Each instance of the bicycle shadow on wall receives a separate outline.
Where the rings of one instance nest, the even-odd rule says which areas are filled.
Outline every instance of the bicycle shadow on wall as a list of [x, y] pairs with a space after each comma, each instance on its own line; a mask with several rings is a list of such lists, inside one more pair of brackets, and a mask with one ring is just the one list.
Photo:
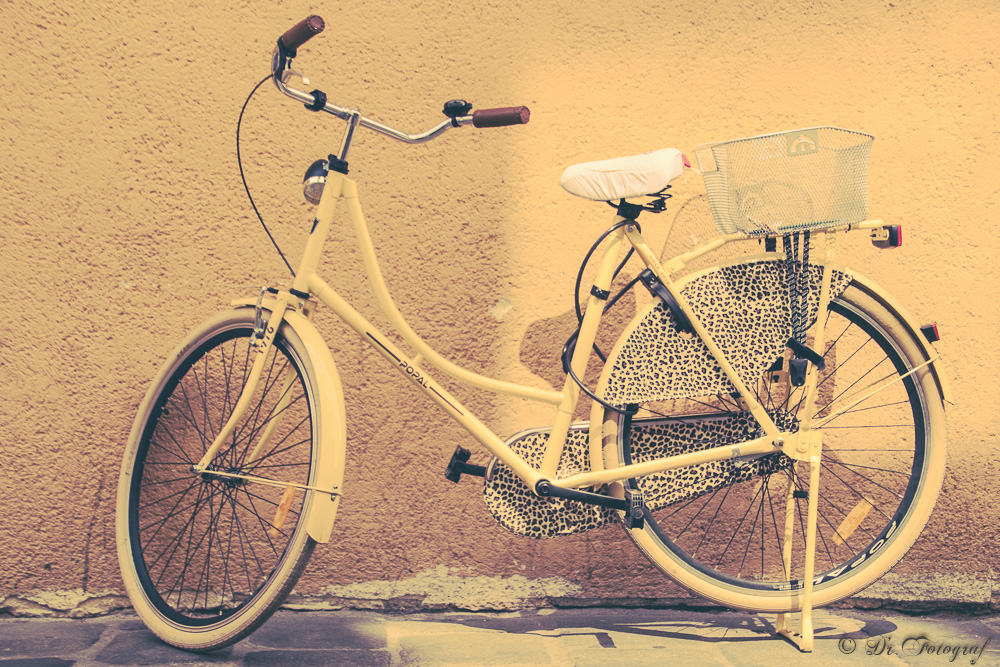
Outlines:
[[[718, 236], [719, 232], [714, 221], [707, 196], [703, 194], [691, 197], [677, 206], [673, 222], [659, 256], [660, 262], [665, 262], [683, 253], [698, 247]], [[751, 253], [764, 252], [763, 244], [755, 239], [728, 244], [692, 262], [678, 276], [698, 271], [712, 264], [728, 259]]]

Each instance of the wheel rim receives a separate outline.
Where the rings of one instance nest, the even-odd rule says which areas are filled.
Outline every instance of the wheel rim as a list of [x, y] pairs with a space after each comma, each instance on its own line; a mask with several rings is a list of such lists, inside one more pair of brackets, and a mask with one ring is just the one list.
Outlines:
[[[822, 427], [824, 442], [819, 496], [815, 580], [819, 587], [852, 576], [867, 566], [870, 557], [890, 544], [916, 504], [924, 473], [927, 441], [925, 397], [910, 377], [839, 415], [838, 408], [851, 405], [847, 395], [857, 395], [870, 382], [908, 371], [902, 352], [878, 323], [848, 302], [831, 303], [825, 354], [828, 368], [819, 377], [816, 421], [831, 417]], [[701, 474], [718, 476], [712, 490], [688, 491], [667, 507], [646, 512], [646, 534], [700, 577], [731, 589], [783, 595], [802, 586], [801, 569], [807, 500], [796, 498], [792, 516], [795, 523], [791, 574], [785, 572], [781, 557], [784, 544], [786, 497], [789, 487], [799, 496], [808, 490], [808, 467], [794, 475], [784, 454], [775, 454], [748, 463], [739, 475], [733, 465], [721, 462]], [[757, 435], [757, 423], [725, 397], [722, 402], [700, 401], [702, 414], [693, 419], [721, 423], [734, 445]], [[621, 416], [619, 433], [626, 433], [621, 450], [624, 464], [642, 461], [641, 441], [656, 429], [681, 429], [680, 420], [646, 417], [640, 411], [635, 429], [627, 429], [627, 418]], [[776, 396], [758, 390], [758, 398], [777, 422], [789, 427], [799, 419], [801, 393]], [[665, 480], [650, 476], [627, 481], [630, 488], [646, 493], [661, 487]], [[717, 426], [715, 440], [703, 446], [720, 445]], [[661, 414], [672, 414], [653, 404], [652, 409]], [[634, 450], [629, 438], [639, 440]], [[746, 476], [746, 467], [757, 468]]]
[[[250, 346], [252, 328], [241, 326], [216, 333], [188, 352], [153, 402], [137, 448], [129, 501], [129, 535], [133, 564], [146, 597], [162, 617], [184, 626], [207, 626], [232, 618], [253, 603], [285, 563], [292, 548], [301, 540], [304, 493], [214, 474], [195, 476], [191, 471], [229, 417], [247, 379], [255, 353]], [[281, 335], [274, 342], [250, 406], [216, 458], [213, 472], [250, 475], [288, 483], [309, 484], [312, 478], [312, 398], [300, 373], [302, 362]], [[269, 440], [252, 462], [248, 459], [269, 429]], [[277, 515], [284, 496], [289, 508], [283, 522]]]

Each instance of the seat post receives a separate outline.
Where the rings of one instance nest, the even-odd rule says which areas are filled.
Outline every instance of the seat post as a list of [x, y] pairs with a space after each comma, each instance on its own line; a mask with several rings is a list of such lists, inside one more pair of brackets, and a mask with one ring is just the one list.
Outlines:
[[616, 206], [615, 204], [619, 216], [625, 220], [635, 221], [644, 209], [642, 205], [630, 203], [623, 199], [622, 198]]

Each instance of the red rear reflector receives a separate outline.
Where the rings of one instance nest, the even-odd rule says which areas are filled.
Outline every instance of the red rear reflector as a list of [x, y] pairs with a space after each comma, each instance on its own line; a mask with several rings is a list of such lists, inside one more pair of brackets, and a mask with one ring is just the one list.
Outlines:
[[940, 339], [936, 322], [931, 324], [925, 325], [921, 327], [921, 332], [930, 343], [938, 342]]
[[873, 245], [880, 248], [894, 248], [902, 246], [902, 230], [900, 225], [887, 225], [880, 228], [875, 229], [871, 236]]

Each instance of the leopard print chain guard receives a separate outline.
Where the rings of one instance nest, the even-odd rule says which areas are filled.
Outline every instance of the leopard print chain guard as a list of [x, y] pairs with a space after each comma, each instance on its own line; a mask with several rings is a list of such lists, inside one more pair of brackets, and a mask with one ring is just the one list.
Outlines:
[[[498, 522], [513, 533], [534, 538], [544, 538], [581, 532], [605, 525], [613, 519], [615, 510], [564, 499], [540, 497], [534, 494], [508, 466], [496, 460], [484, 488], [484, 495], [487, 507]], [[588, 442], [589, 425], [573, 426], [569, 431], [556, 474], [557, 479], [589, 470]], [[509, 439], [508, 446], [534, 468], [540, 469], [545, 446], [550, 430], [529, 431]]]
[[[784, 260], [762, 260], [717, 268], [694, 278], [681, 287], [682, 294], [741, 379], [749, 387], [754, 387], [767, 369], [783, 352], [792, 333], [792, 318]], [[675, 328], [673, 314], [658, 299], [623, 335], [607, 361], [613, 367], [603, 396], [608, 403], [619, 405], [730, 393], [736, 390], [700, 338], [681, 334]], [[810, 264], [807, 271], [807, 321], [811, 326], [818, 310], [822, 267]], [[830, 299], [836, 299], [851, 281], [849, 274], [833, 270]]]
[[[754, 387], [769, 366], [781, 356], [792, 333], [792, 318], [787, 289], [785, 262], [771, 259], [724, 266], [693, 277], [680, 290], [744, 383]], [[735, 389], [700, 338], [678, 334], [671, 313], [658, 299], [628, 327], [606, 363], [613, 365], [604, 394], [606, 401], [617, 405], [730, 393]], [[536, 539], [576, 533], [605, 525], [613, 519], [616, 511], [575, 501], [536, 497], [508, 467], [497, 461], [483, 491], [488, 509], [502, 526], [515, 533]], [[744, 441], [754, 436], [758, 425], [749, 413], [637, 421], [633, 426], [630, 458], [635, 463]], [[718, 461], [646, 476], [637, 481], [648, 508], [653, 510], [709, 493], [725, 485], [762, 476], [790, 466], [790, 460], [782, 454], [772, 454], [748, 462]], [[571, 428], [557, 471], [556, 479], [589, 470], [588, 425]], [[540, 466], [548, 430], [536, 430], [511, 438], [507, 445], [536, 469]], [[810, 266], [807, 271], [809, 289], [807, 293], [808, 323], [814, 323], [817, 314], [822, 267]], [[850, 275], [834, 270], [830, 298], [838, 297], [850, 282]]]

